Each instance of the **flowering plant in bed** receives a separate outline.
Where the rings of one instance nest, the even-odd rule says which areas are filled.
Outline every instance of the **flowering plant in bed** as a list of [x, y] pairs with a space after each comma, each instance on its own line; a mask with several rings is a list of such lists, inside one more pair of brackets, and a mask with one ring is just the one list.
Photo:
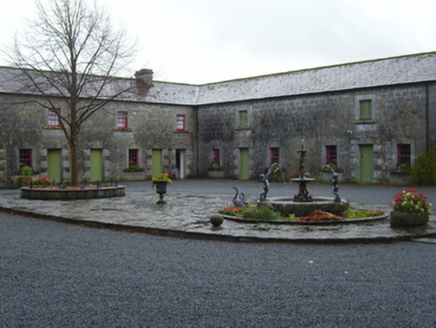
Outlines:
[[47, 177], [40, 176], [32, 180], [32, 184], [36, 186], [43, 185], [47, 186], [48, 185], [53, 185], [53, 180]]
[[399, 212], [414, 213], [418, 213], [429, 212], [430, 208], [433, 207], [431, 203], [427, 202], [427, 198], [422, 193], [418, 193], [416, 189], [407, 190], [405, 187], [404, 190], [395, 194], [393, 202], [391, 205], [395, 211]]
[[321, 210], [317, 210], [304, 217], [298, 217], [293, 214], [286, 216], [280, 216], [280, 214], [268, 208], [263, 207], [261, 208], [256, 208], [255, 206], [239, 207], [229, 206], [218, 212], [222, 215], [248, 219], [284, 221], [309, 222], [336, 221], [341, 221], [374, 218], [384, 216], [385, 212], [378, 210], [367, 210], [361, 209], [348, 211], [348, 215], [345, 217], [337, 215]]
[[156, 184], [156, 182], [165, 181], [169, 184], [172, 184], [172, 180], [169, 177], [168, 173], [158, 173], [158, 175], [153, 179], [152, 180], [152, 188], [154, 188]]

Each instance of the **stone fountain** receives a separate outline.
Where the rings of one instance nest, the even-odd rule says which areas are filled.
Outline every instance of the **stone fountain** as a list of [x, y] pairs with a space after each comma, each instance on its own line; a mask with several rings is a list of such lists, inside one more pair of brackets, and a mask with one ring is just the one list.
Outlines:
[[298, 178], [291, 179], [291, 181], [299, 185], [299, 193], [293, 197], [281, 197], [267, 198], [264, 192], [261, 196], [261, 198], [258, 203], [258, 206], [266, 206], [286, 216], [293, 214], [298, 217], [303, 217], [316, 210], [321, 210], [338, 215], [345, 216], [350, 206], [349, 202], [338, 195], [337, 175], [334, 171], [332, 180], [333, 192], [336, 198], [322, 197], [314, 197], [310, 195], [307, 189], [307, 184], [316, 180], [314, 178], [310, 178], [304, 167], [307, 150], [304, 149], [304, 145], [302, 145], [301, 149], [297, 150], [300, 159], [299, 166], [300, 177]]

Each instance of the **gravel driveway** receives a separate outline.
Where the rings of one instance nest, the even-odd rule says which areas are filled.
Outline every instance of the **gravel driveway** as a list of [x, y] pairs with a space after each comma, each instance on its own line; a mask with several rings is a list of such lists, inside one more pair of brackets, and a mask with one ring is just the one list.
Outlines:
[[416, 243], [325, 245], [232, 243], [166, 238], [142, 234], [102, 230], [0, 214], [0, 327], [263, 327], [436, 327], [434, 308], [436, 300], [436, 276], [435, 245]]

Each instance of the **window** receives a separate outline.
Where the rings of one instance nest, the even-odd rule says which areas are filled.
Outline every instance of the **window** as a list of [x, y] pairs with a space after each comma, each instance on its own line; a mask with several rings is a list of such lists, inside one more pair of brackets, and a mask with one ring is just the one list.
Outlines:
[[128, 127], [128, 113], [124, 111], [119, 111], [117, 114], [117, 129], [127, 129]]
[[410, 144], [397, 144], [397, 166], [399, 166], [403, 164], [406, 164], [410, 166], [411, 162], [411, 151]]
[[279, 148], [270, 148], [270, 165], [274, 164], [275, 163], [279, 163], [279, 154], [280, 156]]
[[177, 115], [177, 119], [176, 126], [177, 131], [184, 131], [185, 129], [185, 115]]
[[[48, 116], [48, 126], [51, 127], [60, 127], [60, 121], [58, 116], [55, 112], [51, 111], [49, 111]], [[58, 112], [60, 116], [60, 109], [58, 109]]]
[[20, 167], [24, 166], [28, 166], [33, 168], [32, 157], [32, 149], [20, 149]]
[[134, 165], [139, 166], [139, 161], [138, 156], [139, 152], [138, 149], [129, 149], [129, 166], [130, 166]]
[[372, 100], [360, 100], [359, 103], [360, 113], [359, 118], [362, 120], [368, 120], [372, 119]]
[[239, 127], [247, 127], [248, 125], [248, 111], [244, 110], [245, 111], [239, 111]]
[[213, 153], [212, 164], [216, 163], [216, 164], [220, 165], [220, 150], [218, 149], [213, 149]]
[[330, 164], [330, 163], [334, 164], [334, 167], [336, 167], [337, 161], [337, 149], [336, 145], [328, 145], [330, 146], [325, 146], [326, 153], [326, 157], [325, 164]]

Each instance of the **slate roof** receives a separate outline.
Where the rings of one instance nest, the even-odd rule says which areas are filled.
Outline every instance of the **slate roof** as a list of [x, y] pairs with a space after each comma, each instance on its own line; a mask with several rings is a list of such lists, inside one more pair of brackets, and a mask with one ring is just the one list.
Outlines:
[[368, 61], [282, 73], [210, 84], [200, 86], [196, 104], [204, 104], [237, 101], [241, 100], [266, 98], [297, 95], [374, 87], [436, 80], [436, 52]]
[[[124, 94], [119, 100], [150, 103], [184, 105], [201, 105], [279, 97], [337, 91], [431, 81], [436, 81], [436, 52], [425, 53], [331, 66], [239, 79], [201, 85], [196, 85], [155, 81], [147, 93], [143, 94], [135, 92]], [[32, 93], [32, 91], [25, 91], [13, 82], [13, 77], [19, 70], [0, 66], [0, 92], [7, 92]], [[116, 78], [118, 85], [127, 84], [131, 85], [135, 84], [135, 79], [121, 78]]]

